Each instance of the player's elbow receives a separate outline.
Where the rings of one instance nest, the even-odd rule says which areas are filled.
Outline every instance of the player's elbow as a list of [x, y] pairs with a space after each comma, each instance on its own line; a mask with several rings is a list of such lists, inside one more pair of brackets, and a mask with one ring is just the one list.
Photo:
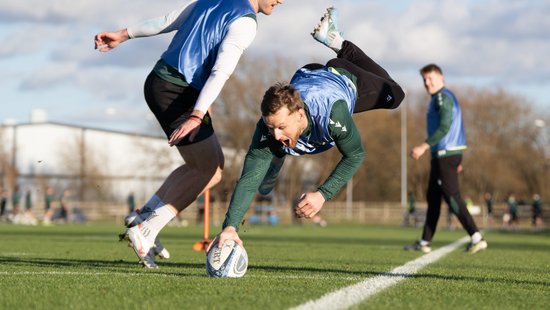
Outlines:
[[353, 166], [358, 167], [362, 164], [366, 157], [366, 153], [364, 149], [362, 147], [360, 150], [356, 152], [351, 156], [350, 157], [353, 163]]
[[363, 149], [362, 153], [361, 151], [359, 155], [358, 153], [358, 160], [360, 164], [363, 163], [364, 159], [365, 161], [366, 155], [366, 153]]
[[223, 84], [228, 80], [231, 75], [233, 71], [228, 69], [227, 69], [216, 68], [212, 69], [210, 76], [211, 78], [216, 80]]

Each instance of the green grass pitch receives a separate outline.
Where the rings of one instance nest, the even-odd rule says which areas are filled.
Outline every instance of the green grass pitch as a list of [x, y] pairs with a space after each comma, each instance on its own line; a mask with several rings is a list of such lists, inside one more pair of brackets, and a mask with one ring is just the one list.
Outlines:
[[[402, 246], [419, 238], [420, 230], [412, 228], [348, 225], [321, 227], [307, 225], [286, 227], [246, 226], [241, 229], [241, 235], [249, 256], [249, 270], [243, 279], [215, 279], [205, 276], [205, 253], [192, 251], [193, 243], [202, 239], [202, 227], [167, 227], [159, 236], [173, 256], [168, 260], [159, 262], [159, 270], [147, 270], [140, 267], [133, 251], [117, 238], [121, 226], [104, 225], [17, 226], [3, 223], [0, 227], [0, 309], [287, 309], [320, 297], [325, 294], [389, 271], [421, 256], [420, 253], [403, 251]], [[404, 280], [353, 307], [359, 309], [545, 309], [550, 305], [550, 232], [509, 232], [491, 231], [484, 234], [490, 245], [487, 251], [472, 255], [456, 250]], [[433, 244], [434, 249], [464, 237], [463, 230], [450, 231], [439, 230]], [[220, 227], [213, 227], [211, 231], [218, 232]]]

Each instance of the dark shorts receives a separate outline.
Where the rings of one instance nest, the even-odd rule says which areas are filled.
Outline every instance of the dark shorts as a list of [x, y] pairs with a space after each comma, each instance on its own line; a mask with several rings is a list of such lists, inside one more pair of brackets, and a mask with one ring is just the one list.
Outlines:
[[[161, 78], [156, 73], [151, 72], [146, 79], [144, 87], [144, 93], [146, 102], [160, 124], [168, 139], [173, 131], [179, 127], [189, 116], [193, 110], [200, 92], [196, 89], [190, 86], [184, 87], [171, 83]], [[199, 132], [191, 143], [186, 137], [177, 145], [187, 145], [199, 142], [204, 140], [211, 136], [214, 132], [210, 115], [207, 113], [204, 117]]]

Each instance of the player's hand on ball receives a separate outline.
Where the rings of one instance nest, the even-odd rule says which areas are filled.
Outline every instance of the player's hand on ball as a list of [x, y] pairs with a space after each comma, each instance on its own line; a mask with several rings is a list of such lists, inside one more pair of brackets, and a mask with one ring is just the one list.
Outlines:
[[209, 245], [206, 251], [208, 253], [213, 244], [217, 244], [217, 246], [221, 248], [223, 244], [224, 244], [226, 240], [233, 240], [238, 244], [243, 247], [244, 247], [243, 243], [238, 234], [234, 226], [227, 226], [221, 233], [217, 235], [213, 241]]
[[295, 207], [295, 211], [296, 215], [300, 217], [311, 218], [315, 216], [319, 212], [323, 206], [325, 199], [321, 193], [319, 191], [311, 193], [304, 193]]

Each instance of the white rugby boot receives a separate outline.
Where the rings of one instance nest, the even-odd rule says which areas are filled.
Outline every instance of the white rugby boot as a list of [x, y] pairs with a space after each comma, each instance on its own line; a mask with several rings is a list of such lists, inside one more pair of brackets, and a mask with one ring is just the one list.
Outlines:
[[339, 31], [338, 26], [338, 11], [333, 7], [329, 7], [326, 12], [321, 19], [320, 23], [316, 26], [311, 34], [314, 39], [330, 48], [334, 48], [332, 42], [336, 36], [343, 36], [342, 32]]
[[133, 249], [135, 253], [138, 257], [142, 265], [147, 268], [154, 269], [158, 268], [158, 266], [154, 260], [154, 256], [150, 256], [149, 253], [153, 246], [143, 235], [140, 230], [138, 226], [133, 227], [128, 229], [126, 233], [129, 243], [128, 245]]
[[163, 246], [158, 237], [155, 240], [154, 246], [151, 249], [149, 253], [149, 255], [153, 257], [155, 256], [159, 256], [159, 258], [164, 259], [168, 259], [170, 258], [170, 254], [168, 250]]
[[[125, 240], [129, 241], [128, 236], [128, 230], [133, 227], [142, 223], [143, 223], [143, 219], [141, 218], [141, 214], [140, 209], [133, 211], [124, 219], [125, 226], [129, 228], [124, 232], [119, 235], [119, 241]], [[161, 259], [166, 259], [170, 258], [170, 254], [168, 250], [163, 246], [158, 237], [155, 240], [154, 244], [151, 248], [151, 253], [148, 254], [152, 257], [155, 257], [157, 254]]]

